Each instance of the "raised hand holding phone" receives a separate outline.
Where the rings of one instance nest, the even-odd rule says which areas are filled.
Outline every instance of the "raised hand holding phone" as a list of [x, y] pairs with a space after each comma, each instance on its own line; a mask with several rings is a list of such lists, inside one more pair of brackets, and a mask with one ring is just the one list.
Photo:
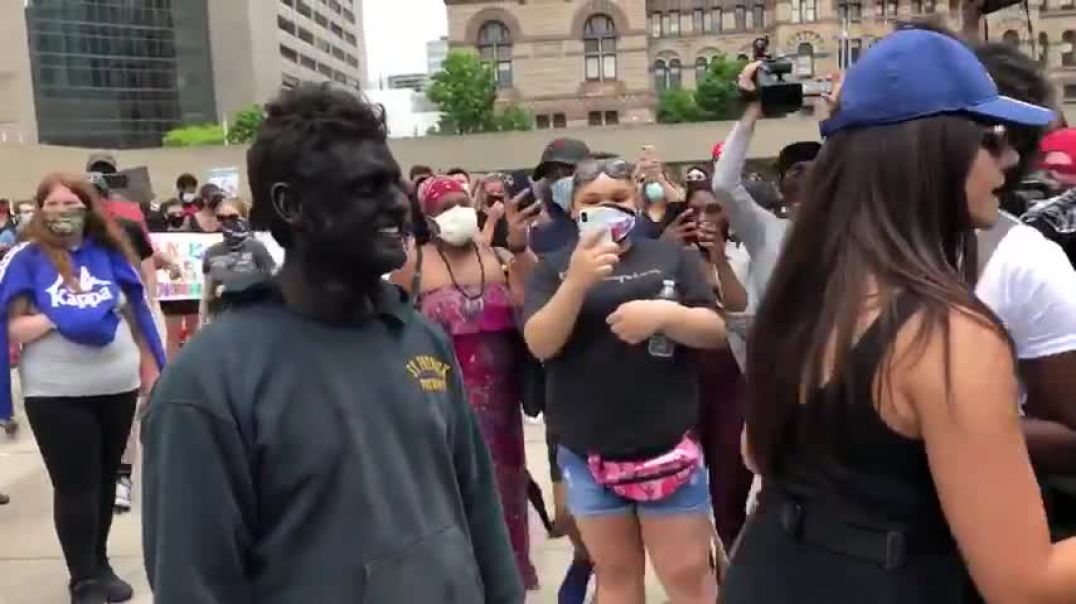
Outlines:
[[588, 290], [601, 280], [611, 275], [615, 266], [619, 261], [619, 246], [611, 240], [608, 227], [603, 227], [580, 232], [580, 239], [571, 257], [565, 281], [577, 284], [585, 290]]

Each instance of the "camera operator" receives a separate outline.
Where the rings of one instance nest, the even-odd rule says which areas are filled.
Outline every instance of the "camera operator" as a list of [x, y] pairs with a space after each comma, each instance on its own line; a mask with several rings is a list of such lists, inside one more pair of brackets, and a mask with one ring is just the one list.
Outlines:
[[[723, 205], [732, 229], [743, 242], [751, 259], [751, 267], [746, 284], [750, 300], [747, 310], [739, 315], [729, 317], [730, 336], [737, 334], [744, 338], [750, 325], [750, 316], [765, 290], [791, 223], [790, 219], [780, 218], [759, 204], [745, 188], [742, 176], [747, 155], [755, 125], [763, 115], [763, 108], [757, 94], [755, 75], [763, 62], [757, 61], [747, 65], [740, 74], [738, 84], [745, 98], [751, 99], [740, 121], [736, 124], [726, 140], [715, 166], [713, 185], [717, 198]], [[793, 217], [804, 193], [802, 183], [809, 167], [821, 146], [816, 142], [802, 141], [788, 145], [780, 152], [778, 160], [779, 186], [785, 204]]]

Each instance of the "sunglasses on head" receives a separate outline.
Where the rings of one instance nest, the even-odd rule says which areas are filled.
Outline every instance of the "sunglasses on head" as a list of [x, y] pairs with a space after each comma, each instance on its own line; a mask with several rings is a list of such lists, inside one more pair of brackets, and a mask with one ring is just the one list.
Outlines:
[[578, 165], [575, 172], [575, 184], [583, 184], [591, 182], [603, 174], [615, 180], [631, 180], [636, 166], [625, 160], [621, 159], [609, 159], [607, 160], [587, 160]]

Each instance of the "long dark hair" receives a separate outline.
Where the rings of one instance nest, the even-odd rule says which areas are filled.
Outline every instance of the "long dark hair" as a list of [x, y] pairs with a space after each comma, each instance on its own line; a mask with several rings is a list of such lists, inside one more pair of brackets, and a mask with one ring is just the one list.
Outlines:
[[56, 173], [46, 176], [40, 183], [35, 194], [34, 201], [38, 209], [22, 236], [27, 241], [35, 243], [40, 247], [69, 287], [75, 291], [79, 291], [78, 279], [72, 269], [70, 253], [61, 239], [45, 226], [44, 212], [40, 209], [54, 188], [61, 186], [69, 189], [81, 200], [86, 209], [85, 236], [92, 239], [99, 245], [121, 254], [134, 266], [138, 266], [139, 262], [125, 234], [106, 212], [102, 200], [94, 187], [81, 177]]
[[[810, 413], [798, 413], [803, 395], [812, 396], [825, 382], [827, 350], [832, 344], [833, 380], [849, 376], [848, 359], [864, 307], [876, 283], [880, 325], [892, 324], [897, 293], [914, 306], [921, 320], [914, 347], [925, 345], [930, 336], [940, 330], [948, 344], [950, 310], [959, 308], [1004, 335], [1000, 322], [971, 292], [976, 278], [975, 237], [965, 195], [965, 181], [982, 142], [983, 126], [957, 116], [937, 116], [894, 125], [840, 132], [827, 140], [810, 173], [806, 197], [757, 315], [749, 349], [749, 388], [748, 433], [752, 457], [764, 475], [780, 467], [782, 447], [791, 442], [800, 442], [802, 450], [829, 458], [846, 433], [849, 406], [867, 402], [821, 397]], [[891, 367], [890, 349], [881, 367]], [[887, 368], [882, 370], [880, 383], [885, 384]]]

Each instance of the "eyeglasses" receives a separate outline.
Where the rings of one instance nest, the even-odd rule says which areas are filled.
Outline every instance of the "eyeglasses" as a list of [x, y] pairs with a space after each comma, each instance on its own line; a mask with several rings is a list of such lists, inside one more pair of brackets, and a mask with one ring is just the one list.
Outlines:
[[609, 160], [588, 160], [581, 163], [576, 167], [574, 179], [577, 185], [591, 182], [603, 174], [617, 180], [631, 180], [636, 166], [622, 159], [611, 159]]
[[1000, 157], [1007, 149], [1011, 147], [1007, 130], [1004, 125], [993, 125], [985, 128], [982, 135], [981, 147], [995, 157]]

